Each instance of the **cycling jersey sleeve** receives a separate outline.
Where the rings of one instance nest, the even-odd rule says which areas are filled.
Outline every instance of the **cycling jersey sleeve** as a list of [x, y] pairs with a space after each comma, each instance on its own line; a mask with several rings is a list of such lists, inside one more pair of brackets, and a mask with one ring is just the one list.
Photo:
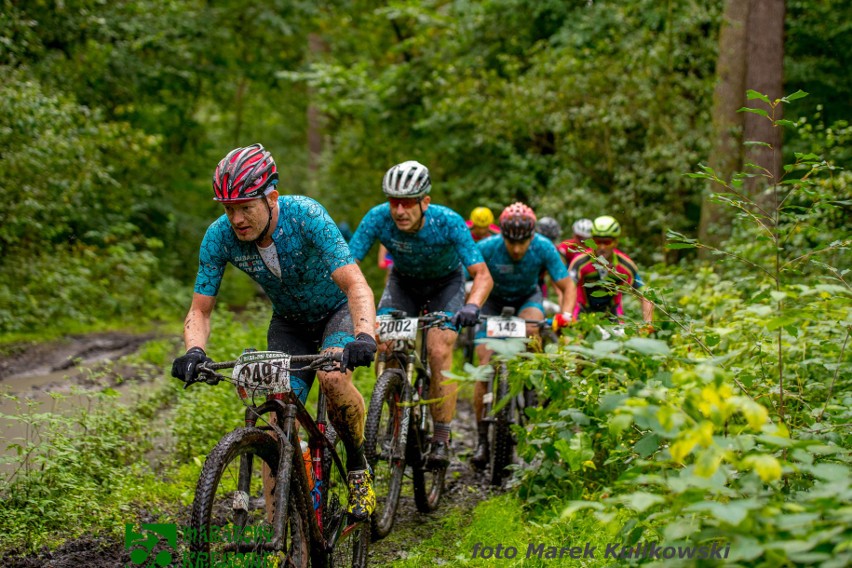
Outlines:
[[[330, 273], [343, 266], [354, 263], [353, 257], [348, 246], [339, 229], [324, 207], [313, 199], [305, 197], [298, 197], [293, 200], [298, 218], [303, 219], [302, 226], [305, 237], [318, 252], [322, 262], [327, 268]], [[283, 211], [284, 214], [293, 214], [293, 211]]]
[[[202, 241], [199, 256], [199, 263], [194, 292], [202, 295], [211, 296], [217, 295], [228, 260], [228, 256], [226, 240], [227, 233], [222, 232], [225, 230], [230, 231], [229, 227], [223, 226], [224, 216], [209, 226]], [[224, 224], [228, 224], [225, 219]]]
[[350, 251], [356, 260], [361, 261], [364, 259], [375, 241], [378, 237], [379, 217], [381, 204], [373, 208], [366, 214], [357, 228], [349, 244]]
[[572, 279], [575, 284], [579, 284], [580, 274], [580, 270], [584, 264], [586, 264], [590, 259], [589, 255], [584, 254], [576, 256], [570, 264], [567, 271], [568, 277]]
[[449, 223], [450, 237], [454, 244], [457, 253], [464, 267], [468, 267], [472, 265], [484, 262], [482, 254], [473, 239], [467, 226], [462, 218], [456, 214], [457, 219], [453, 222]]
[[545, 246], [544, 259], [546, 268], [552, 280], [556, 282], [569, 276], [568, 271], [562, 261], [558, 251], [554, 245], [548, 240]]

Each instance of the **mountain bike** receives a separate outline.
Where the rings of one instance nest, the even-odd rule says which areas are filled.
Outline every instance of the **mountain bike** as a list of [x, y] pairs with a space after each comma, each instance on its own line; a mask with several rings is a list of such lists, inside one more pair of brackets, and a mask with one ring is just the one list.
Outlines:
[[447, 315], [422, 315], [418, 317], [409, 317], [399, 310], [377, 318], [379, 342], [391, 342], [391, 350], [380, 353], [376, 364], [377, 378], [367, 415], [365, 433], [365, 454], [374, 472], [374, 488], [377, 498], [377, 504], [371, 519], [372, 534], [374, 539], [384, 538], [392, 528], [400, 496], [403, 477], [407, 465], [411, 468], [415, 505], [420, 512], [432, 512], [439, 504], [447, 468], [430, 469], [425, 464], [431, 449], [432, 423], [428, 405], [436, 401], [428, 400], [431, 378], [426, 341], [428, 329], [448, 320]]
[[[488, 425], [489, 460], [488, 469], [488, 480], [491, 485], [500, 486], [508, 474], [507, 466], [514, 462], [514, 451], [517, 441], [511, 429], [512, 425], [526, 426], [527, 420], [525, 409], [537, 405], [536, 391], [524, 387], [513, 393], [509, 381], [509, 371], [507, 361], [501, 357], [493, 357], [490, 364], [493, 370], [488, 382], [488, 389], [483, 398], [483, 419]], [[527, 338], [527, 324], [537, 325], [540, 331], [548, 325], [548, 320], [528, 320], [514, 316], [514, 307], [504, 307], [500, 316], [483, 316], [479, 319], [486, 327], [486, 337], [495, 339]]]
[[[327, 420], [326, 399], [320, 388], [315, 420], [291, 388], [290, 371], [339, 371], [340, 354], [322, 354], [295, 356], [280, 352], [246, 350], [237, 360], [204, 365], [197, 381], [213, 385], [223, 380], [234, 384], [237, 394], [245, 405], [245, 425], [225, 435], [207, 456], [197, 483], [190, 524], [190, 550], [216, 566], [215, 559], [246, 558], [247, 554], [264, 556], [285, 554], [286, 565], [297, 568], [335, 566], [366, 567], [369, 538], [368, 523], [350, 523], [347, 515], [348, 493], [347, 473], [343, 463], [343, 445]], [[231, 378], [215, 372], [233, 367]], [[267, 470], [270, 482], [264, 487], [262, 470]]]

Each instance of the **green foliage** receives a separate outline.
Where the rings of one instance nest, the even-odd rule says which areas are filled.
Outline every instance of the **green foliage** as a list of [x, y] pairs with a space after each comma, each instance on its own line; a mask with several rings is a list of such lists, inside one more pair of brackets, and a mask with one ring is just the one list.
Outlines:
[[[171, 426], [175, 441], [175, 459], [180, 463], [192, 460], [200, 467], [204, 457], [215, 445], [223, 434], [244, 423], [244, 406], [231, 385], [226, 383], [211, 386], [201, 383], [181, 391], [173, 413], [175, 417]], [[213, 316], [211, 340], [207, 348], [208, 355], [216, 361], [232, 360], [241, 354], [244, 348], [252, 347], [258, 349], [266, 349], [267, 307], [255, 303], [245, 312], [248, 317], [243, 323], [236, 323], [232, 314], [223, 310], [216, 311]]]
[[[101, 392], [71, 392], [87, 401], [83, 407], [67, 413], [46, 412], [33, 403], [18, 398], [19, 412], [2, 417], [26, 425], [28, 440], [10, 440], [9, 450], [17, 452], [15, 456], [3, 458], [6, 469], [0, 480], [0, 522], [4, 528], [0, 541], [0, 550], [30, 552], [46, 544], [56, 544], [58, 539], [66, 539], [105, 531], [115, 535], [135, 511], [127, 505], [133, 501], [144, 502], [149, 497], [142, 490], [154, 476], [143, 458], [151, 446], [151, 421], [170, 396], [163, 388], [145, 390], [133, 406], [119, 403], [116, 390], [107, 388]], [[56, 394], [57, 404], [62, 405], [63, 396]]]
[[[605, 211], [621, 216], [628, 233], [651, 245], [661, 240], [663, 216], [676, 226], [686, 226], [697, 218], [697, 201], [690, 199], [686, 181], [677, 175], [706, 152], [708, 118], [699, 102], [711, 94], [718, 8], [714, 3], [701, 3], [538, 2], [494, 1], [482, 3], [405, 3], [360, 14], [358, 32], [330, 38], [333, 63], [314, 63], [308, 73], [286, 75], [307, 80], [329, 118], [336, 153], [323, 167], [323, 176], [336, 186], [335, 194], [358, 194], [358, 199], [343, 206], [344, 215], [356, 215], [378, 199], [378, 181], [389, 164], [414, 156], [432, 168], [436, 199], [466, 212], [474, 203], [500, 209], [513, 199], [526, 200], [565, 223], [579, 216], [592, 216]], [[387, 51], [352, 50], [352, 43], [377, 39], [392, 47]], [[364, 187], [376, 187], [372, 200], [362, 192]]]
[[[652, 540], [672, 544], [720, 541], [731, 545], [731, 560], [746, 565], [846, 565], [852, 558], [848, 545], [852, 498], [849, 411], [852, 370], [848, 355], [852, 326], [852, 288], [848, 285], [849, 242], [834, 236], [849, 222], [838, 210], [845, 207], [848, 177], [834, 174], [831, 164], [815, 154], [798, 154], [782, 180], [770, 180], [771, 200], [756, 201], [741, 190], [746, 176], [738, 174], [728, 183], [706, 167], [695, 176], [725, 184], [729, 191], [722, 200], [739, 212], [734, 239], [723, 248], [711, 250], [721, 259], [713, 268], [657, 271], [653, 289], [644, 292], [663, 314], [661, 335], [669, 337], [668, 344], [635, 335], [631, 324], [625, 337], [602, 340], [594, 331], [599, 323], [588, 317], [571, 329], [571, 343], [547, 355], [529, 355], [512, 365], [514, 381], [535, 387], [550, 403], [529, 412], [533, 427], [516, 430], [524, 462], [514, 476], [519, 493], [533, 510], [549, 510], [565, 496], [573, 500], [563, 512], [568, 523], [590, 512], [628, 545]], [[672, 232], [672, 246], [703, 247], [707, 245]], [[796, 93], [771, 105], [794, 100], [804, 94]], [[776, 119], [776, 126], [792, 126]]]

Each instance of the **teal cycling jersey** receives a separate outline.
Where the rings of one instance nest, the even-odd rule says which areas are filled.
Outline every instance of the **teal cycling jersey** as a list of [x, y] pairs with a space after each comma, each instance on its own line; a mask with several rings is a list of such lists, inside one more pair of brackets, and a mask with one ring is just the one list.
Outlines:
[[199, 267], [194, 290], [198, 295], [215, 296], [218, 292], [226, 266], [229, 262], [248, 275], [261, 286], [271, 300], [274, 313], [282, 318], [293, 321], [316, 321], [328, 315], [346, 301], [346, 295], [331, 278], [331, 273], [343, 266], [354, 263], [351, 253], [338, 228], [322, 205], [312, 199], [302, 196], [279, 196], [279, 214], [277, 224], [271, 236], [278, 255], [281, 277], [276, 276], [266, 265], [255, 243], [240, 241], [234, 233], [225, 214], [210, 225], [202, 242], [199, 259]]
[[514, 261], [509, 255], [502, 237], [498, 235], [487, 238], [477, 243], [494, 282], [491, 295], [509, 303], [529, 296], [535, 292], [538, 287], [539, 274], [546, 269], [554, 282], [568, 277], [568, 272], [562, 261], [556, 248], [550, 240], [539, 234], [534, 234], [527, 252], [519, 261]]
[[379, 240], [390, 252], [394, 260], [394, 270], [405, 276], [420, 279], [433, 279], [443, 277], [459, 269], [460, 264], [469, 266], [483, 262], [482, 256], [472, 238], [463, 218], [447, 207], [430, 204], [424, 213], [423, 226], [415, 233], [409, 233], [399, 230], [392, 218], [389, 203], [383, 203], [371, 209], [364, 217], [349, 245], [356, 260], [363, 260], [375, 240]]

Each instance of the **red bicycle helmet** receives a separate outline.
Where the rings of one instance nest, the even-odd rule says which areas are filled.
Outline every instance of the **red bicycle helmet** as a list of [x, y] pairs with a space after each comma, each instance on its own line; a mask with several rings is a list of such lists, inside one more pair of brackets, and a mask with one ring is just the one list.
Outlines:
[[214, 200], [222, 202], [234, 202], [245, 201], [261, 197], [270, 189], [274, 188], [278, 181], [277, 167], [270, 153], [264, 149], [261, 144], [254, 144], [249, 146], [232, 150], [220, 161], [213, 176]]
[[520, 202], [517, 202], [504, 209], [500, 216], [499, 222], [502, 235], [510, 240], [517, 241], [523, 241], [533, 236], [536, 226], [536, 216], [532, 209], [528, 206]]

